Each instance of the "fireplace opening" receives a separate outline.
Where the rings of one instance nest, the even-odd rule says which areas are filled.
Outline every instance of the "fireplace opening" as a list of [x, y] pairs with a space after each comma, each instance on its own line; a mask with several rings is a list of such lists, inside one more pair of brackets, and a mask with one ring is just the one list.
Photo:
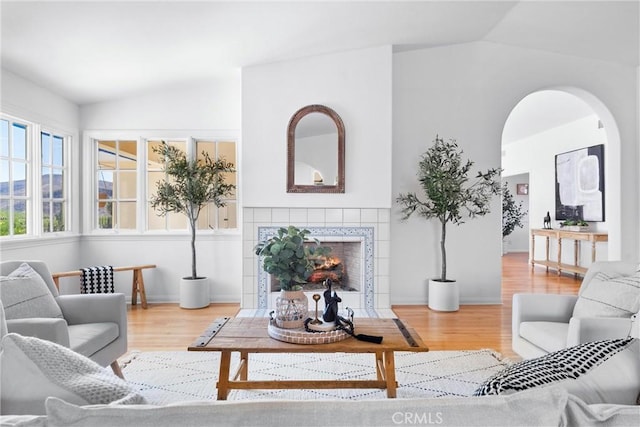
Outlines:
[[[331, 247], [331, 253], [316, 260], [316, 267], [309, 279], [307, 283], [302, 285], [304, 291], [326, 290], [325, 283], [326, 279], [330, 279], [332, 283], [332, 289], [344, 292], [358, 292], [361, 290], [362, 276], [362, 259], [361, 242], [328, 242], [322, 241], [321, 245]], [[280, 290], [280, 286], [278, 281], [274, 276], [270, 276], [271, 291], [275, 292]]]

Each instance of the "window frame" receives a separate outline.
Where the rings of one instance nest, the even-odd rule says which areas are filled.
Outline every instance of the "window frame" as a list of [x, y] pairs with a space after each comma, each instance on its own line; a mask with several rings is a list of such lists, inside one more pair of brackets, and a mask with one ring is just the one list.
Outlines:
[[[39, 182], [38, 189], [40, 208], [39, 210], [40, 214], [38, 217], [40, 221], [38, 229], [43, 236], [55, 235], [58, 233], [64, 233], [70, 231], [71, 225], [71, 207], [70, 186], [71, 180], [70, 153], [70, 136], [48, 127], [41, 127], [38, 133], [39, 141], [38, 145], [39, 153], [37, 159], [40, 172], [38, 175]], [[56, 137], [62, 138], [62, 167], [57, 167], [52, 163], [49, 167], [53, 169], [57, 169], [62, 171], [63, 181], [62, 189], [63, 193], [63, 198], [55, 198], [52, 193], [46, 200], [51, 203], [58, 201], [62, 201], [64, 208], [64, 230], [44, 231], [44, 218], [43, 211], [46, 198], [42, 196], [42, 170], [44, 166], [42, 159], [43, 154], [42, 149], [42, 134], [49, 134], [52, 140]]]
[[[0, 119], [9, 122], [9, 129], [15, 123], [26, 127], [26, 148], [25, 159], [27, 184], [25, 188], [26, 196], [20, 198], [26, 200], [27, 219], [26, 224], [26, 234], [9, 234], [0, 238], [5, 243], [30, 239], [55, 238], [75, 234], [74, 229], [73, 215], [72, 213], [75, 206], [72, 190], [72, 169], [71, 165], [72, 157], [71, 153], [72, 147], [73, 133], [58, 127], [43, 124], [4, 112], [0, 112]], [[64, 223], [65, 221], [65, 229], [60, 231], [44, 232], [43, 227], [44, 220], [43, 216], [42, 177], [42, 141], [41, 137], [43, 133], [62, 137], [63, 150], [62, 163], [66, 175], [63, 188], [66, 203]], [[12, 200], [14, 196], [10, 196], [4, 199]], [[1, 158], [11, 160], [7, 155]], [[13, 219], [10, 219], [10, 227], [13, 223]]]
[[[147, 235], [151, 236], [182, 235], [191, 234], [185, 217], [185, 229], [157, 229], [149, 230], [148, 225], [148, 215], [150, 192], [148, 192], [148, 177], [149, 141], [167, 140], [186, 141], [187, 156], [195, 155], [196, 142], [201, 140], [208, 141], [222, 141], [235, 143], [236, 194], [235, 198], [237, 223], [235, 228], [196, 229], [196, 234], [201, 235], [240, 235], [242, 225], [240, 195], [239, 187], [240, 175], [238, 162], [240, 149], [240, 142], [239, 131], [178, 131], [174, 130], [144, 131], [85, 131], [83, 138], [85, 146], [91, 149], [84, 150], [83, 163], [83, 174], [92, 178], [83, 188], [83, 210], [85, 214], [83, 218], [83, 228], [86, 235]], [[136, 229], [99, 229], [97, 221], [97, 211], [94, 204], [97, 199], [97, 152], [95, 145], [97, 140], [116, 140], [137, 141], [138, 160], [136, 170], [137, 178], [136, 216], [137, 214]]]
[[[140, 221], [139, 214], [139, 192], [140, 148], [140, 141], [136, 138], [103, 138], [99, 139], [93, 139], [92, 143], [93, 159], [92, 200], [91, 207], [94, 220], [92, 224], [93, 229], [98, 230], [114, 230], [118, 232], [129, 232], [138, 230]], [[116, 227], [103, 228], [99, 226], [99, 216], [96, 204], [100, 203], [98, 187], [99, 182], [98, 177], [99, 171], [111, 171], [112, 175], [112, 186], [112, 197], [103, 203], [110, 203], [117, 208], [114, 215], [112, 207], [112, 223], [115, 222]], [[100, 147], [97, 145], [101, 142], [115, 142], [114, 165], [113, 169], [100, 169]], [[126, 168], [120, 166], [121, 158], [121, 143], [131, 143], [135, 143], [136, 149], [136, 164], [135, 168]], [[123, 203], [135, 203], [136, 220], [133, 227], [122, 228], [120, 217]], [[121, 178], [125, 173], [135, 173], [135, 183], [136, 187], [134, 197], [122, 197]]]

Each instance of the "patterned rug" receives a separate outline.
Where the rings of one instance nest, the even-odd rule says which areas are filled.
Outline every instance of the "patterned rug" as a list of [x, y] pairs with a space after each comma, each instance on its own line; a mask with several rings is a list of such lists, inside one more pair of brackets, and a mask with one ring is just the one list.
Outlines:
[[[484, 381], [510, 364], [494, 351], [486, 349], [471, 351], [438, 351], [423, 353], [395, 352], [396, 378], [399, 385], [397, 398], [456, 396], [470, 396]], [[153, 404], [164, 404], [182, 401], [199, 400], [215, 400], [220, 354], [216, 352], [201, 352], [172, 351], [168, 352], [133, 352], [123, 364], [123, 374], [127, 381], [135, 387]], [[248, 380], [327, 379], [376, 379], [374, 354], [349, 354], [345, 353], [327, 354], [262, 354], [250, 354]], [[286, 399], [291, 400], [328, 399], [386, 399], [386, 391], [377, 389], [330, 389], [326, 390], [231, 390], [227, 400]], [[235, 352], [232, 356], [232, 373], [237, 368], [239, 358]]]

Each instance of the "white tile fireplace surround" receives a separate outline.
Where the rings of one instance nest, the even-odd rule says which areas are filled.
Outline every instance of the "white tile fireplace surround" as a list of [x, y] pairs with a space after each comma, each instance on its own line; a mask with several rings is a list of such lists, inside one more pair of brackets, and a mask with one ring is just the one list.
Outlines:
[[[263, 270], [253, 249], [257, 243], [276, 234], [279, 228], [291, 225], [310, 230], [311, 236], [330, 246], [330, 242], [358, 242], [360, 255], [360, 275], [355, 282], [360, 283], [358, 291], [338, 292], [342, 299], [341, 308], [350, 307], [358, 314], [374, 317], [389, 317], [394, 315], [390, 310], [389, 283], [390, 209], [278, 208], [243, 208], [243, 290], [241, 304], [241, 315], [264, 315], [271, 311], [279, 292], [272, 292], [269, 275]], [[314, 306], [310, 295], [321, 291], [308, 292], [310, 310]]]

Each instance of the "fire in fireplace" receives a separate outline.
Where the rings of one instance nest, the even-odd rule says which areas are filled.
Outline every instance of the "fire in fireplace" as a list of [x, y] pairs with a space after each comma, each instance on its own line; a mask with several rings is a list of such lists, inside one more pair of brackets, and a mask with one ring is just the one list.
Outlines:
[[[360, 291], [360, 286], [362, 273], [361, 258], [361, 242], [328, 242], [322, 241], [321, 245], [331, 247], [331, 252], [329, 255], [320, 257], [315, 260], [316, 268], [308, 280], [303, 286], [303, 291], [325, 290], [324, 283], [326, 279], [331, 279], [333, 289], [345, 292], [355, 292]], [[276, 278], [271, 275], [271, 291], [279, 291], [279, 284]]]

